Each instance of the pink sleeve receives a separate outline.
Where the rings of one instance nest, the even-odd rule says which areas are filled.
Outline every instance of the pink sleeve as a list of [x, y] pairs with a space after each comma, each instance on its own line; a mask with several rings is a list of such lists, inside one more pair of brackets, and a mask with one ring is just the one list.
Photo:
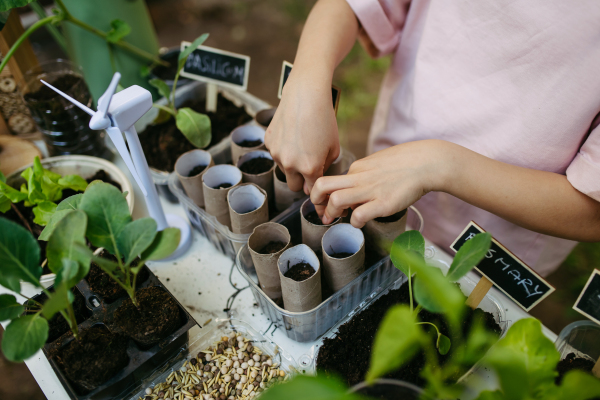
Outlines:
[[571, 163], [566, 172], [567, 178], [574, 188], [592, 198], [600, 202], [600, 126], [596, 126], [592, 131]]
[[403, 28], [410, 3], [410, 0], [346, 0], [353, 10], [361, 25], [359, 36], [360, 41], [372, 57], [378, 57], [392, 53], [398, 46], [402, 29]]

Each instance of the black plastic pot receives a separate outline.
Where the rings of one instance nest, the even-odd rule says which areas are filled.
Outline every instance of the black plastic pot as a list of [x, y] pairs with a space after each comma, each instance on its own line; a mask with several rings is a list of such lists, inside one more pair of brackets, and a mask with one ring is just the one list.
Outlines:
[[[182, 324], [177, 330], [148, 349], [142, 349], [130, 338], [126, 351], [130, 360], [127, 366], [103, 384], [88, 392], [79, 388], [64, 375], [55, 356], [59, 350], [68, 345], [74, 338], [69, 332], [44, 346], [43, 350], [57, 376], [71, 399], [76, 400], [91, 399], [100, 400], [120, 398], [135, 387], [159, 366], [178, 353], [188, 340], [188, 331], [197, 323], [179, 302], [170, 293], [152, 272], [148, 269], [148, 278], [142, 283], [138, 285], [138, 289], [156, 286], [169, 293], [179, 307]], [[114, 314], [117, 308], [128, 298], [126, 294], [108, 305], [99, 294], [93, 292], [86, 281], [82, 280], [76, 287], [85, 299], [86, 307], [91, 311], [91, 316], [78, 325], [80, 331], [99, 324], [106, 326], [113, 333], [120, 333], [120, 328], [113, 323]]]

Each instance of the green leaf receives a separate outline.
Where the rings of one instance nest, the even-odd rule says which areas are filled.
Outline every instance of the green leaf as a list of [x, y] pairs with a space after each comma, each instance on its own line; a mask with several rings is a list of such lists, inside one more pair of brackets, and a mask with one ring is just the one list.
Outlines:
[[146, 65], [144, 65], [140, 67], [140, 71], [139, 71], [141, 79], [142, 78], [146, 78], [150, 75], [151, 71], [150, 67]]
[[54, 231], [49, 239], [46, 251], [49, 269], [54, 273], [58, 273], [63, 266], [63, 259], [73, 260], [83, 265], [89, 265], [91, 259], [89, 253], [84, 254], [79, 249], [77, 245], [86, 245], [85, 236], [88, 222], [86, 214], [80, 210], [71, 210], [66, 214], [56, 226]]
[[440, 333], [438, 336], [437, 343], [436, 341], [436, 346], [438, 350], [441, 355], [446, 355], [450, 349], [451, 347], [451, 343], [450, 339], [446, 336]]
[[55, 290], [51, 294], [48, 299], [43, 305], [42, 310], [42, 314], [45, 318], [49, 320], [57, 313], [67, 308], [71, 303], [71, 299], [68, 293], [70, 292], [65, 284], [61, 284], [57, 286], [55, 284]]
[[32, 210], [35, 216], [33, 222], [37, 224], [42, 226], [46, 226], [50, 221], [56, 210], [57, 206], [55, 203], [49, 201], [41, 202]]
[[[86, 276], [89, 271], [89, 264], [86, 268], [76, 261], [64, 258], [62, 261], [62, 268], [57, 272], [55, 282], [55, 286], [57, 287], [62, 284], [66, 285], [66, 287], [71, 288], [73, 287]], [[90, 257], [90, 259], [92, 254], [91, 250], [88, 250]]]
[[495, 392], [489, 391], [483, 391], [477, 398], [477, 400], [505, 400], [505, 399], [500, 391], [493, 391]]
[[7, 326], [2, 339], [2, 350], [6, 358], [10, 361], [17, 362], [21, 362], [32, 356], [43, 347], [47, 339], [49, 329], [47, 321], [38, 315], [26, 315], [14, 320]]
[[488, 233], [479, 233], [464, 243], [455, 256], [447, 275], [450, 281], [455, 282], [465, 275], [484, 258], [490, 247], [492, 236]]
[[181, 231], [177, 228], [167, 228], [162, 231], [158, 231], [152, 243], [143, 253], [141, 257], [144, 260], [158, 260], [163, 259], [172, 254], [178, 247], [180, 241]]
[[148, 82], [159, 91], [160, 95], [164, 97], [168, 100], [170, 99], [171, 94], [171, 90], [169, 87], [163, 80], [159, 79], [150, 79]]
[[404, 273], [405, 275], [409, 276], [409, 269], [410, 263], [401, 255], [409, 253], [415, 253], [418, 259], [424, 259], [424, 252], [425, 244], [423, 236], [417, 230], [410, 230], [412, 231], [407, 231], [398, 236], [393, 242], [391, 250], [390, 257], [394, 266]]
[[6, 183], [6, 178], [4, 174], [0, 171], [0, 182], [5, 183]]
[[176, 117], [176, 126], [188, 140], [191, 143], [198, 148], [205, 148], [211, 142], [211, 122], [208, 116], [197, 112], [187, 107], [178, 110]]
[[0, 0], [0, 12], [3, 12], [8, 11], [14, 8], [21, 7], [23, 7], [35, 0]]
[[183, 63], [184, 64], [188, 57], [193, 51], [197, 49], [197, 47], [203, 44], [210, 34], [206, 33], [200, 36], [193, 41], [190, 46], [186, 47], [183, 51], [181, 51], [178, 57], [178, 61], [179, 69], [180, 71], [183, 67]]
[[12, 201], [2, 194], [0, 194], [0, 212], [5, 213], [11, 208]]
[[68, 210], [77, 210], [81, 201], [83, 197], [83, 194], [76, 194], [65, 199], [58, 204], [57, 211]]
[[59, 203], [56, 209], [49, 222], [41, 233], [37, 240], [47, 241], [50, 237], [58, 223], [70, 211], [78, 209], [81, 200], [84, 194], [76, 194], [65, 199]]
[[415, 271], [417, 274], [414, 284], [414, 296], [419, 305], [431, 312], [445, 314], [451, 323], [457, 323], [465, 308], [465, 297], [458, 287], [449, 281], [438, 268], [427, 266], [421, 266]]
[[372, 382], [376, 379], [383, 376], [388, 373], [397, 369], [412, 359], [420, 347], [420, 338], [423, 332], [416, 324], [414, 316], [409, 307], [405, 305], [396, 305], [387, 312], [376, 334], [371, 355], [371, 363], [366, 378], [367, 382]]
[[17, 203], [22, 201], [26, 199], [27, 198], [27, 194], [19, 191], [10, 186], [4, 182], [0, 181], [0, 194], [4, 196], [9, 199], [12, 203]]
[[153, 242], [156, 235], [157, 225], [156, 221], [150, 217], [146, 217], [132, 222], [126, 225], [117, 238], [117, 243], [121, 254], [124, 259], [126, 264], [130, 264], [133, 260], [142, 254]]
[[359, 400], [364, 398], [354, 393], [349, 393], [343, 382], [334, 377], [296, 375], [294, 378], [287, 382], [273, 386], [260, 395], [260, 400], [279, 400], [283, 399], [290, 400], [304, 400], [308, 399], [315, 400]]
[[39, 265], [40, 259], [40, 249], [37, 241], [28, 230], [16, 223], [0, 217], [0, 283], [9, 289], [18, 293], [20, 292], [20, 285], [19, 280], [24, 280], [39, 288], [39, 279], [42, 273], [42, 269]]
[[77, 191], [83, 192], [87, 188], [88, 184], [86, 180], [81, 177], [77, 175], [67, 175], [62, 177], [58, 180], [58, 184], [64, 189], [71, 189]]
[[92, 184], [87, 188], [79, 205], [79, 209], [84, 211], [88, 217], [88, 223], [86, 236], [91, 243], [97, 247], [103, 247], [110, 253], [114, 255], [118, 255], [118, 249], [116, 245], [118, 236], [121, 230], [131, 221], [131, 217], [126, 199], [118, 189], [109, 183], [99, 182]]
[[11, 320], [16, 318], [20, 315], [25, 311], [25, 307], [17, 302], [15, 296], [8, 294], [0, 294], [0, 321]]
[[555, 398], [562, 400], [581, 400], [592, 399], [600, 397], [600, 380], [585, 372], [578, 370], [572, 370], [565, 375]]
[[118, 19], [114, 19], [116, 20], [111, 21], [110, 26], [111, 24], [111, 30], [107, 32], [106, 40], [110, 43], [116, 43], [131, 33], [131, 28], [125, 21]]

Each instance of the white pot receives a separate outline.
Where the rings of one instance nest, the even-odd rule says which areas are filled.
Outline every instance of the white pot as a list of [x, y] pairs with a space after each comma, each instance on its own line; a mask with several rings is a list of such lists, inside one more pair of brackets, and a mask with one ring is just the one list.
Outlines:
[[[127, 199], [130, 212], [132, 212], [134, 205], [134, 194], [132, 185], [124, 173], [114, 164], [104, 159], [90, 156], [80, 155], [69, 155], [48, 158], [41, 161], [43, 167], [53, 172], [63, 175], [79, 175], [85, 179], [89, 178], [95, 174], [98, 170], [105, 170], [112, 180], [120, 184], [123, 192], [128, 192]], [[7, 184], [17, 188], [26, 180], [19, 175], [26, 169], [32, 166], [32, 163], [8, 175], [7, 178]], [[22, 293], [30, 297], [38, 294], [40, 290], [28, 282], [21, 282]], [[42, 285], [47, 288], [53, 284], [55, 279], [55, 273], [43, 275], [40, 280]]]

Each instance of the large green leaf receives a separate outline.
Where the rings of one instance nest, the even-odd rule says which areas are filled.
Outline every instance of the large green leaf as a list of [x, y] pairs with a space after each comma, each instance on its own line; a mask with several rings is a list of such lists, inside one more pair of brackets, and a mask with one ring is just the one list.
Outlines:
[[12, 201], [2, 194], [0, 194], [0, 212], [2, 213], [6, 213], [11, 207]]
[[69, 211], [78, 209], [81, 200], [84, 194], [78, 194], [69, 197], [60, 202], [50, 220], [43, 230], [37, 240], [42, 240], [46, 241], [49, 239], [55, 228], [57, 223], [67, 214], [69, 213]]
[[144, 251], [141, 257], [144, 260], [159, 260], [165, 258], [173, 253], [179, 245], [181, 233], [178, 228], [167, 228], [162, 231], [157, 232], [152, 244]]
[[186, 47], [183, 51], [181, 51], [178, 57], [178, 70], [182, 69], [188, 57], [193, 51], [197, 49], [198, 46], [202, 45], [209, 35], [210, 34], [206, 33], [200, 36], [193, 41], [190, 46]]
[[10, 289], [18, 293], [20, 292], [20, 285], [19, 280], [23, 280], [39, 287], [39, 279], [42, 273], [42, 269], [39, 264], [40, 260], [40, 249], [37, 241], [28, 230], [16, 223], [4, 218], [0, 218], [0, 283]]
[[187, 107], [178, 110], [176, 117], [176, 126], [188, 140], [191, 143], [198, 148], [205, 148], [211, 142], [211, 122], [208, 116], [197, 112]]
[[163, 80], [154, 78], [156, 79], [151, 79], [147, 82], [154, 87], [159, 91], [160, 95], [164, 97], [168, 100], [170, 99], [171, 91], [171, 90], [167, 84]]
[[[425, 244], [423, 236], [417, 230], [411, 230], [403, 233], [396, 238], [393, 243], [391, 249], [390, 257], [394, 266], [404, 273], [405, 275], [409, 276], [409, 270], [410, 264], [406, 258], [402, 255], [409, 254], [416, 254], [418, 259], [424, 259], [424, 252]], [[410, 271], [413, 273], [416, 271], [412, 270]]]
[[8, 11], [14, 8], [21, 7], [23, 7], [35, 0], [0, 0], [0, 12], [3, 12]]
[[16, 203], [20, 202], [26, 199], [27, 198], [27, 194], [15, 189], [7, 184], [1, 181], [0, 182], [0, 194], [4, 196], [10, 200], [11, 202]]
[[348, 389], [338, 378], [317, 376], [297, 375], [286, 383], [275, 385], [260, 395], [260, 400], [308, 400], [359, 400], [364, 398], [360, 396], [349, 392]]
[[156, 235], [157, 225], [156, 221], [149, 217], [147, 217], [128, 223], [120, 233], [117, 239], [119, 250], [126, 264], [130, 264], [133, 260], [142, 254], [153, 242]]
[[378, 378], [383, 376], [388, 373], [397, 369], [412, 359], [420, 347], [420, 338], [424, 333], [415, 322], [415, 318], [409, 307], [405, 305], [396, 305], [387, 312], [376, 334], [371, 355], [371, 362], [369, 370], [366, 377], [367, 382], [371, 382]]
[[463, 245], [456, 254], [447, 274], [449, 280], [455, 282], [466, 274], [484, 258], [491, 245], [492, 236], [488, 233], [481, 233], [476, 235], [465, 243]]
[[[48, 261], [48, 266], [52, 272], [57, 273], [64, 267], [63, 260], [65, 259], [75, 261], [82, 267], [79, 275], [81, 280], [87, 274], [91, 260], [91, 251], [80, 251], [81, 247], [86, 245], [85, 235], [88, 223], [87, 215], [82, 210], [72, 210], [65, 215], [57, 225], [48, 242], [46, 250]], [[71, 285], [72, 286], [78, 282], [78, 280]]]
[[438, 313], [444, 313], [452, 321], [457, 322], [464, 309], [465, 297], [458, 287], [449, 281], [438, 268], [427, 266], [418, 266], [415, 271], [417, 275], [415, 279], [413, 288], [415, 300], [428, 311]]
[[59, 284], [51, 294], [47, 301], [43, 305], [42, 310], [42, 314], [45, 318], [49, 320], [57, 313], [67, 308], [71, 304], [73, 300], [73, 296], [69, 289], [64, 283], [63, 284]]
[[88, 182], [80, 176], [76, 175], [65, 175], [58, 180], [58, 184], [64, 189], [71, 189], [77, 191], [83, 192], [88, 186]]
[[79, 209], [84, 211], [88, 215], [87, 238], [94, 246], [104, 248], [113, 255], [117, 255], [117, 238], [122, 229], [131, 221], [131, 217], [126, 199], [120, 191], [112, 185], [102, 182], [98, 182], [88, 186], [79, 205]]
[[2, 339], [2, 351], [7, 359], [14, 362], [21, 362], [34, 355], [37, 351], [41, 349], [47, 340], [49, 327], [47, 321], [38, 315], [26, 315], [14, 320], [7, 326]]
[[20, 315], [25, 311], [25, 307], [16, 301], [15, 296], [8, 294], [0, 294], [0, 321], [11, 320], [18, 317]]
[[131, 33], [131, 27], [124, 21], [120, 19], [116, 19], [110, 22], [111, 30], [107, 32], [106, 40], [110, 43], [116, 43], [122, 39], [126, 36]]
[[583, 400], [600, 398], [600, 380], [585, 372], [578, 370], [573, 370], [565, 374], [560, 387], [557, 391], [553, 391], [556, 395], [556, 400]]
[[33, 222], [37, 224], [42, 226], [46, 226], [50, 221], [56, 210], [57, 206], [55, 203], [48, 201], [44, 201], [39, 203], [33, 210], [35, 217]]

